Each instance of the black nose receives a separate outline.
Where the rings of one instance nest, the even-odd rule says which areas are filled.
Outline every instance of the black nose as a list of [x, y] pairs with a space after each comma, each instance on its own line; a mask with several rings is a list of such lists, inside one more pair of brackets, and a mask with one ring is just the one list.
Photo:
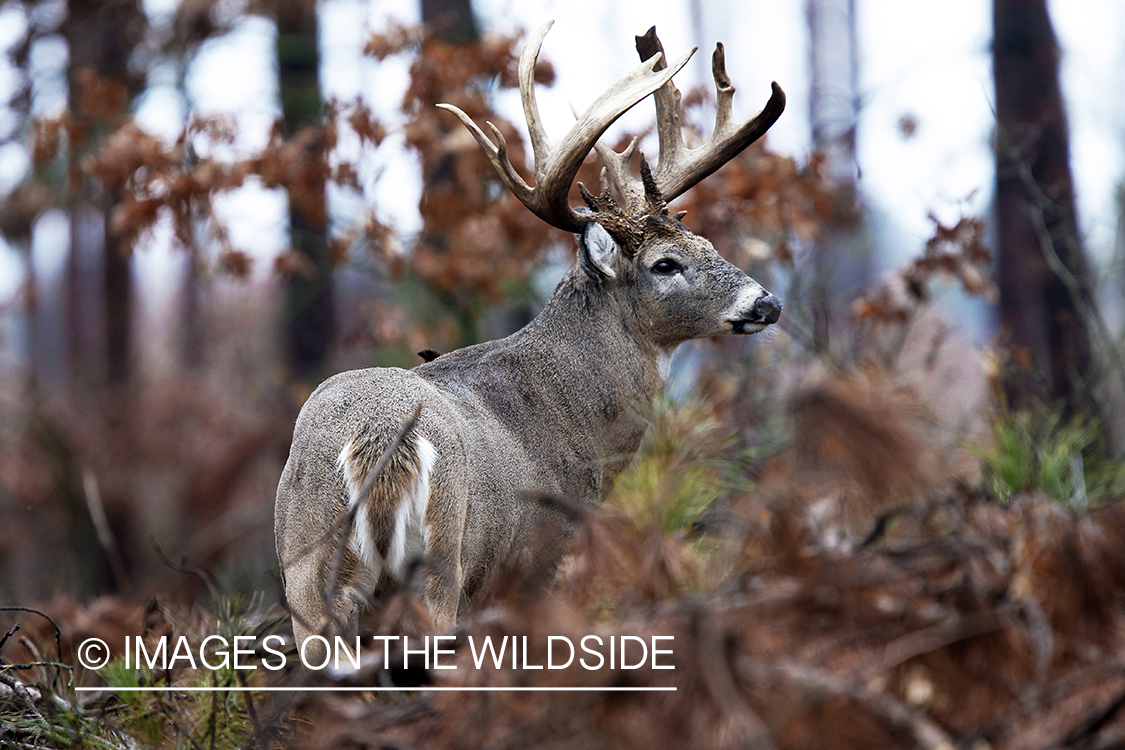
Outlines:
[[777, 318], [781, 318], [781, 300], [776, 298], [768, 292], [763, 292], [761, 296], [754, 300], [754, 314], [766, 323], [777, 323]]
[[755, 301], [753, 309], [755, 315], [767, 323], [771, 324], [777, 322], [780, 316], [782, 309], [782, 305], [779, 299], [768, 293], [762, 293], [764, 294]]

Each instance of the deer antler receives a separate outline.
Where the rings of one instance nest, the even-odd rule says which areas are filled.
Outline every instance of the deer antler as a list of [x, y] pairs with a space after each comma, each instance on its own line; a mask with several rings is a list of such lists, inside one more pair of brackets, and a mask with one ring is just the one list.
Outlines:
[[694, 48], [670, 66], [666, 67], [662, 49], [656, 52], [599, 96], [558, 144], [552, 146], [542, 125], [534, 93], [534, 69], [544, 37], [553, 24], [550, 20], [540, 28], [521, 54], [518, 70], [520, 91], [534, 156], [535, 186], [529, 186], [513, 167], [508, 157], [505, 139], [491, 122], [487, 123], [496, 139], [495, 145], [464, 112], [449, 103], [436, 105], [455, 114], [470, 131], [495, 167], [504, 183], [521, 202], [548, 224], [567, 231], [579, 231], [586, 220], [568, 204], [567, 195], [582, 162], [606, 129], [626, 111], [650, 94], [669, 85], [673, 75], [683, 67], [694, 52]]
[[[714, 130], [710, 139], [699, 148], [689, 149], [684, 142], [682, 133], [680, 93], [670, 80], [654, 93], [659, 145], [659, 164], [653, 175], [657, 187], [664, 201], [669, 202], [712, 173], [764, 134], [783, 112], [785, 105], [785, 94], [776, 82], [772, 83], [772, 96], [758, 115], [739, 126], [732, 121], [731, 106], [735, 90], [726, 72], [724, 46], [718, 42], [712, 58], [712, 71], [716, 86], [717, 108]], [[643, 210], [649, 203], [643, 183], [631, 174], [627, 164], [637, 144], [634, 140], [620, 154], [600, 142], [596, 145], [597, 153], [605, 165], [608, 178], [631, 212]], [[643, 36], [636, 37], [637, 50], [642, 59], [662, 58], [663, 48], [652, 26]], [[662, 70], [662, 61], [658, 61], [654, 70]]]

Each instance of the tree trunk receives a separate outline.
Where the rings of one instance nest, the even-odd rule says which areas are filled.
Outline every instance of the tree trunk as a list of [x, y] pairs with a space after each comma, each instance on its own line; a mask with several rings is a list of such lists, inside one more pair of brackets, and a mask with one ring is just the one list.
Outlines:
[[287, 189], [289, 200], [290, 242], [292, 249], [304, 257], [306, 272], [294, 275], [288, 282], [287, 355], [292, 374], [302, 379], [315, 379], [324, 362], [335, 335], [333, 269], [327, 241], [327, 218], [324, 171], [320, 168], [326, 155], [323, 134], [318, 125], [322, 109], [318, 77], [319, 63], [316, 4], [302, 1], [277, 4], [279, 92], [286, 134], [305, 151], [302, 179], [291, 183]]
[[854, 188], [856, 181], [856, 128], [858, 116], [858, 70], [854, 0], [808, 0], [807, 13], [810, 34], [811, 84], [809, 107], [810, 121], [814, 145], [826, 158], [826, 174], [833, 182]]
[[859, 107], [857, 50], [854, 0], [807, 0], [806, 10], [809, 30], [811, 78], [809, 112], [814, 148], [824, 157], [824, 173], [836, 203], [833, 216], [838, 218], [812, 249], [812, 286], [809, 292], [811, 307], [811, 324], [815, 348], [827, 351], [830, 341], [830, 311], [842, 307], [833, 297], [840, 290], [860, 288], [871, 279], [869, 247], [857, 222], [860, 215], [857, 184], [856, 133]]
[[125, 110], [141, 84], [128, 70], [129, 57], [143, 34], [145, 18], [137, 0], [110, 0], [106, 2], [71, 0], [63, 30], [69, 49], [68, 83], [69, 111], [73, 120], [68, 132], [71, 245], [67, 268], [68, 332], [68, 363], [71, 380], [95, 387], [104, 383], [114, 386], [127, 384], [131, 371], [132, 285], [129, 251], [109, 229], [109, 212], [117, 200], [82, 172], [81, 160], [96, 147], [102, 134]]
[[[433, 37], [449, 45], [478, 43], [480, 37], [479, 28], [473, 14], [470, 0], [421, 0], [421, 19]], [[443, 193], [459, 189], [453, 177], [453, 153], [448, 153], [432, 168], [423, 168], [422, 211], [424, 218], [426, 213], [426, 204], [433, 200], [440, 201]], [[471, 311], [455, 294], [443, 294], [442, 304], [455, 312], [459, 330], [458, 345], [465, 346], [481, 341], [481, 323], [479, 311]], [[423, 239], [432, 247], [439, 247], [450, 253], [448, 238], [429, 231]]]
[[1020, 363], [1029, 354], [1031, 366], [1014, 368], [1005, 385], [1010, 404], [1018, 407], [1044, 400], [1068, 415], [1100, 420], [1094, 397], [1095, 371], [1090, 329], [1093, 300], [1088, 270], [1077, 227], [1073, 186], [1069, 162], [1068, 129], [1058, 79], [1058, 48], [1044, 0], [993, 0], [994, 35], [993, 52], [997, 115], [997, 172], [998, 282], [1000, 293], [1000, 322]]
[[479, 30], [472, 12], [470, 0], [421, 0], [421, 13], [423, 23], [430, 27], [433, 33], [447, 43], [454, 44], [477, 41], [479, 37]]

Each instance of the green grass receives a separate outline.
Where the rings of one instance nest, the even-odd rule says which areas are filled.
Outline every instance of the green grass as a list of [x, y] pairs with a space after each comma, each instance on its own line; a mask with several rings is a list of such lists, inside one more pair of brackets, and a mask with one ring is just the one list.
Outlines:
[[[162, 748], [205, 748], [212, 750], [245, 747], [255, 731], [249, 692], [160, 692], [116, 690], [102, 694], [78, 693], [69, 686], [53, 687], [48, 679], [24, 676], [21, 682], [44, 697], [32, 707], [13, 699], [0, 702], [0, 748], [14, 742], [33, 747], [115, 749], [129, 747]], [[276, 627], [279, 619], [264, 609], [259, 598], [216, 597], [210, 612], [194, 610], [178, 620], [172, 613], [164, 612], [170, 628], [169, 647], [183, 634], [191, 644], [198, 664], [198, 644], [209, 635], [222, 635], [231, 644], [235, 635], [254, 637], [257, 642]], [[163, 673], [126, 663], [121, 656], [97, 672], [107, 688], [126, 688], [164, 685], [186, 687], [252, 685], [276, 673], [259, 668], [252, 671], [235, 671], [232, 663], [213, 671], [200, 664], [196, 670], [182, 664]], [[257, 663], [255, 657], [243, 657], [242, 664]], [[221, 659], [211, 656], [213, 664]]]
[[724, 495], [731, 483], [729, 474], [736, 469], [730, 455], [734, 440], [732, 431], [720, 423], [707, 406], [696, 401], [674, 404], [662, 398], [657, 403], [651, 427], [635, 459], [616, 481], [606, 505], [622, 512], [638, 525], [660, 530], [668, 534], [690, 530], [702, 514]]
[[1039, 491], [1065, 505], [1082, 506], [1125, 493], [1125, 463], [1099, 454], [1096, 449], [1098, 433], [1096, 426], [1077, 419], [1065, 420], [1059, 412], [1040, 408], [1015, 411], [1001, 410], [993, 420], [991, 445], [974, 448], [982, 463], [982, 485], [1004, 503], [1018, 492]]

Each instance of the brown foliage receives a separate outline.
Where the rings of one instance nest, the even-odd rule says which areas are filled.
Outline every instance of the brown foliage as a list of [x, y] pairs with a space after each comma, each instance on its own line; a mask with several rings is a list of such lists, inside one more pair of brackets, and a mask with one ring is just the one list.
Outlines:
[[[246, 398], [240, 404], [202, 378], [182, 377], [139, 385], [129, 394], [108, 391], [96, 396], [56, 396], [41, 403], [4, 405], [9, 424], [0, 434], [0, 523], [6, 531], [0, 568], [3, 572], [3, 596], [19, 601], [33, 600], [51, 593], [79, 596], [101, 591], [148, 592], [175, 590], [189, 598], [200, 591], [199, 582], [161, 565], [148, 539], [152, 537], [174, 557], [184, 556], [206, 569], [228, 563], [255, 568], [264, 564], [259, 555], [244, 556], [239, 550], [245, 539], [269, 539], [268, 507], [260, 503], [276, 480], [281, 446], [287, 442], [286, 420], [279, 406]], [[92, 521], [92, 502], [103, 506], [112, 540], [108, 542]]]
[[[619, 612], [608, 622], [597, 623], [562, 591], [470, 618], [462, 629], [459, 671], [432, 675], [443, 685], [626, 687], [676, 686], [675, 693], [436, 694], [401, 703], [359, 707], [310, 699], [312, 729], [294, 743], [301, 747], [336, 747], [356, 741], [433, 748], [574, 747], [612, 748], [760, 746], [782, 748], [956, 747], [982, 740], [997, 748], [1078, 746], [1072, 738], [1114, 737], [1125, 728], [1113, 710], [1125, 685], [1119, 669], [1123, 561], [1107, 545], [1121, 546], [1125, 532], [1118, 505], [1092, 517], [1059, 517], [1047, 500], [1030, 497], [1008, 509], [977, 496], [957, 491], [906, 507], [895, 532], [846, 554], [827, 549], [806, 533], [769, 533], [759, 539], [765, 564], [731, 578], [706, 597], [674, 597], [648, 616]], [[565, 635], [575, 641], [592, 634], [673, 635], [674, 671], [569, 668], [557, 671], [472, 668], [464, 641], [469, 636], [528, 635], [530, 664], [545, 663], [547, 635]], [[1020, 529], [1045, 512], [1053, 518], [1051, 539], [1034, 549], [1019, 541]], [[801, 524], [792, 507], [776, 507], [773, 525]], [[1056, 596], [1070, 589], [1101, 592], [1095, 601]]]
[[789, 409], [794, 425], [794, 455], [798, 476], [812, 482], [811, 492], [834, 498], [820, 510], [822, 525], [841, 523], [846, 527], [865, 526], [876, 513], [902, 499], [937, 488], [947, 481], [947, 468], [932, 451], [928, 437], [928, 413], [915, 394], [873, 370], [832, 378], [822, 376], [790, 397]]
[[34, 223], [40, 214], [50, 206], [51, 194], [42, 186], [28, 183], [18, 187], [6, 196], [0, 207], [0, 234], [11, 240], [25, 242], [30, 239]]
[[[413, 270], [436, 290], [460, 300], [477, 295], [496, 302], [506, 281], [524, 279], [550, 242], [551, 229], [531, 214], [504, 188], [485, 155], [457, 119], [435, 107], [442, 102], [454, 104], [478, 121], [491, 120], [506, 137], [515, 164], [523, 159], [523, 139], [519, 129], [493, 112], [485, 87], [490, 80], [505, 88], [516, 87], [517, 37], [489, 37], [478, 43], [452, 45], [419, 32], [396, 29], [369, 42], [368, 51], [379, 58], [417, 44], [418, 51], [411, 69], [411, 82], [401, 107], [409, 118], [404, 127], [405, 141], [421, 155], [425, 192], [420, 208], [424, 226], [410, 262]], [[554, 77], [549, 64], [542, 62], [536, 72], [536, 82], [548, 86]]]
[[930, 217], [935, 226], [935, 233], [926, 243], [922, 256], [898, 270], [885, 281], [857, 299], [853, 305], [853, 313], [860, 321], [891, 322], [906, 322], [917, 314], [920, 307], [930, 299], [930, 283], [935, 280], [951, 279], [959, 282], [964, 293], [994, 301], [997, 293], [991, 270], [991, 255], [983, 241], [985, 226], [980, 218], [963, 217], [953, 226], [945, 226], [932, 213]]
[[[42, 169], [57, 157], [65, 140], [70, 162], [80, 170], [71, 174], [72, 182], [80, 176], [90, 177], [98, 188], [114, 198], [108, 224], [129, 251], [161, 221], [170, 219], [177, 242], [199, 260], [207, 256], [206, 238], [218, 244], [218, 270], [245, 277], [249, 258], [244, 249], [231, 247], [225, 224], [214, 211], [214, 198], [254, 180], [267, 187], [282, 187], [303, 213], [319, 223], [326, 219], [325, 185], [329, 182], [357, 191], [361, 189], [356, 165], [333, 157], [340, 127], [351, 127], [363, 143], [377, 148], [387, 132], [362, 100], [351, 103], [329, 102], [323, 121], [284, 138], [280, 123], [276, 124], [265, 147], [257, 155], [239, 155], [237, 126], [229, 116], [196, 117], [187, 123], [175, 142], [168, 143], [141, 129], [122, 109], [120, 87], [87, 69], [77, 77], [79, 110], [56, 118], [33, 121], [31, 147], [34, 166]], [[5, 219], [14, 231], [31, 224], [50, 203], [42, 200], [14, 204]], [[354, 230], [345, 242], [351, 245], [364, 229], [387, 229], [377, 224]], [[204, 239], [197, 236], [200, 224], [210, 227]], [[372, 238], [380, 246], [383, 234]], [[342, 260], [343, 252], [337, 251], [333, 257]]]
[[[1105, 746], [1121, 737], [1125, 512], [1121, 503], [1075, 512], [1028, 493], [1004, 507], [959, 483], [933, 427], [936, 410], [884, 369], [837, 369], [791, 390], [784, 411], [792, 426], [792, 447], [758, 466], [755, 485], [741, 487], [700, 553], [697, 535], [640, 521], [611, 507], [597, 513], [563, 509], [578, 525], [560, 578], [551, 583], [527, 560], [509, 561], [459, 629], [459, 671], [430, 675], [439, 685], [578, 687], [676, 687], [672, 693], [437, 693], [377, 701], [307, 695], [278, 744], [313, 747], [808, 747]], [[269, 522], [261, 513], [284, 450], [286, 427], [273, 410], [244, 408], [203, 383], [184, 377], [140, 390], [130, 402], [68, 401], [12, 410], [36, 429], [0, 432], [0, 491], [6, 498], [4, 571], [28, 586], [101, 557], [88, 519], [86, 477], [93, 477], [124, 555], [134, 563], [147, 551], [141, 537], [156, 523], [175, 529], [191, 562], [211, 569]], [[363, 237], [395, 276], [409, 272], [467, 311], [475, 298], [499, 299], [505, 281], [523, 279], [551, 241], [550, 230], [503, 191], [487, 160], [457, 121], [432, 106], [446, 100], [502, 129], [517, 164], [523, 149], [519, 128], [497, 119], [485, 95], [487, 82], [514, 86], [515, 39], [490, 39], [478, 45], [448, 46], [404, 26], [372, 39], [367, 52], [378, 58], [417, 49], [406, 99], [406, 139], [421, 155], [426, 183], [422, 236], [412, 254], [398, 254], [390, 229], [373, 218], [333, 243], [334, 259]], [[387, 133], [363, 102], [329, 105], [326, 123], [284, 139], [278, 130], [260, 155], [231, 157], [235, 133], [221, 117], [192, 123], [175, 144], [162, 143], [128, 122], [118, 124], [81, 166], [105, 187], [123, 195], [111, 218], [113, 230], [132, 243], [169, 216], [183, 245], [192, 247], [198, 219], [214, 220], [212, 196], [254, 180], [288, 188], [306, 210], [323, 214], [325, 181], [358, 188], [358, 169], [330, 160], [342, 126], [376, 148]], [[791, 265], [794, 248], [850, 217], [838, 196], [824, 184], [816, 157], [805, 167], [755, 146], [682, 199], [689, 223], [742, 266], [771, 259]], [[964, 219], [949, 228], [938, 223], [924, 256], [860, 299], [853, 311], [862, 323], [903, 329], [916, 320], [934, 279], [954, 278], [967, 293], [992, 295], [979, 221]], [[675, 670], [471, 668], [464, 640], [470, 636], [527, 636], [538, 664], [548, 635], [673, 635]], [[177, 625], [126, 600], [100, 599], [84, 607], [59, 599], [49, 609], [63, 627], [64, 651], [89, 633], [117, 644], [125, 634], [173, 632]], [[425, 333], [403, 308], [381, 301], [369, 305], [376, 343], [407, 342], [414, 352], [455, 336], [444, 321], [428, 321]], [[406, 586], [375, 608], [370, 633], [415, 635], [432, 628], [419, 596]], [[71, 124], [65, 119], [37, 124], [34, 157], [38, 165], [54, 159]], [[713, 389], [742, 429], [750, 422], [730, 404], [769, 377], [735, 379]], [[216, 228], [218, 266], [235, 275], [246, 275], [250, 260]], [[114, 93], [89, 79], [90, 112], [113, 113]], [[275, 263], [280, 274], [308, 274], [307, 260], [288, 252]], [[168, 571], [138, 573], [137, 588], [167, 587]], [[559, 535], [545, 528], [531, 560], [541, 562]], [[269, 480], [242, 494], [238, 486], [264, 464]], [[589, 160], [579, 178], [596, 185], [598, 165]], [[697, 575], [702, 554], [714, 575]]]
[[[438, 685], [617, 687], [676, 686], [676, 693], [435, 694], [393, 704], [359, 705], [307, 699], [312, 729], [293, 740], [298, 747], [337, 747], [355, 742], [433, 748], [573, 747], [608, 748], [763, 746], [780, 748], [957, 747], [983, 741], [996, 748], [1067, 746], [1116, 737], [1125, 727], [1114, 711], [1125, 684], [1120, 672], [1123, 560], [1110, 546], [1120, 548], [1125, 532], [1119, 504], [1087, 517], [1057, 513], [1048, 500], [1029, 496], [1008, 509], [960, 490], [904, 507], [896, 530], [851, 552], [827, 549], [805, 531], [781, 533], [781, 526], [803, 526], [794, 506], [775, 506], [771, 528], [755, 542], [763, 553], [755, 570], [735, 574], [705, 596], [675, 597], [648, 614], [618, 610], [609, 621], [596, 622], [563, 591], [542, 594], [471, 618], [460, 631], [459, 670], [432, 674]], [[545, 664], [548, 634], [578, 639], [591, 634], [672, 635], [674, 671], [570, 668], [562, 670], [474, 669], [468, 658], [467, 637], [528, 635], [530, 664]], [[1034, 547], [1020, 541], [1022, 527], [1039, 524], [1044, 513], [1051, 518], [1052, 535]], [[1070, 590], [1101, 592], [1094, 600], [1057, 595]]]

